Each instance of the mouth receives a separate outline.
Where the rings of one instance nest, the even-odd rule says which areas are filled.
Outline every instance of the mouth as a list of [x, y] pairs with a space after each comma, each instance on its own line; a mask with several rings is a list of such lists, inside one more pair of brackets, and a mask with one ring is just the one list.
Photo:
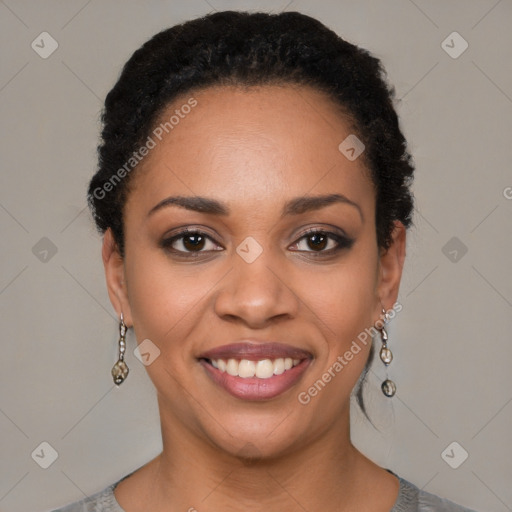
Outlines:
[[233, 396], [246, 400], [252, 400], [259, 401], [274, 398], [288, 390], [297, 383], [311, 362], [313, 357], [311, 353], [298, 348], [278, 343], [265, 343], [244, 342], [224, 346], [213, 349], [201, 355], [198, 359], [212, 381]]

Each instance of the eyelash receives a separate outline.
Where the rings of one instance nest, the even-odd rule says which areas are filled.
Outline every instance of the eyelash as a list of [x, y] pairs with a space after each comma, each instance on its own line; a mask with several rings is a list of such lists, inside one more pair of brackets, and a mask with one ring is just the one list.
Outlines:
[[[301, 234], [300, 236], [292, 245], [299, 243], [302, 240], [317, 234], [326, 235], [330, 240], [334, 240], [337, 244], [337, 247], [319, 251], [309, 250], [305, 251], [299, 250], [295, 251], [309, 253], [314, 257], [330, 256], [344, 249], [350, 249], [355, 240], [326, 230], [312, 228]], [[175, 242], [188, 236], [200, 235], [214, 243], [216, 243], [212, 238], [204, 232], [196, 229], [185, 229], [170, 237], [161, 241], [160, 246], [167, 251], [186, 258], [198, 258], [202, 253], [209, 252], [216, 252], [218, 249], [206, 251], [202, 250], [196, 251], [184, 251], [173, 249], [172, 246]]]

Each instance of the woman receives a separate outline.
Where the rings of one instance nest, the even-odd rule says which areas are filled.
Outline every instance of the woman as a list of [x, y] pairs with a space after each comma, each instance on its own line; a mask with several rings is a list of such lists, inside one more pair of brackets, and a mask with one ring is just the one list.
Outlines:
[[[364, 412], [361, 387], [376, 344], [383, 364], [392, 363], [384, 324], [401, 306], [396, 303], [405, 255], [406, 229], [411, 225], [413, 165], [392, 104], [393, 92], [386, 84], [380, 62], [364, 50], [346, 42], [316, 20], [296, 12], [278, 14], [219, 12], [160, 32], [133, 54], [106, 100], [98, 171], [90, 183], [89, 200], [99, 231], [104, 234], [103, 255], [109, 297], [120, 319], [119, 359], [112, 370], [114, 382], [120, 385], [130, 372], [124, 359], [126, 329], [134, 327], [141, 358], [157, 391], [164, 451], [145, 465], [86, 500], [64, 507], [61, 512], [92, 510], [137, 512], [246, 510], [369, 511], [460, 511], [469, 510], [422, 491], [387, 468], [381, 468], [352, 446], [350, 438], [350, 396], [355, 393]], [[383, 381], [382, 392], [391, 398], [397, 389], [390, 379]]]

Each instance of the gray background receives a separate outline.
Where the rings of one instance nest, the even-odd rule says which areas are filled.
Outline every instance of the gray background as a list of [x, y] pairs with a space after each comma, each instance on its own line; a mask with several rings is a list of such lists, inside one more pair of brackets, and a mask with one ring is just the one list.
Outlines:
[[[411, 0], [365, 1], [229, 1], [225, 0], [159, 1], [40, 1], [7, 0], [0, 3], [1, 69], [0, 73], [1, 165], [0, 215], [3, 261], [0, 273], [0, 303], [2, 318], [0, 373], [0, 511], [47, 510], [96, 492], [159, 454], [161, 444], [155, 392], [142, 364], [134, 356], [135, 340], [129, 336], [127, 357], [131, 372], [127, 381], [116, 390], [109, 371], [116, 358], [117, 322], [105, 289], [100, 243], [85, 205], [85, 189], [94, 170], [101, 104], [127, 58], [151, 35], [175, 23], [220, 9], [298, 10], [315, 16], [343, 36], [382, 57], [400, 101], [397, 107], [417, 165], [414, 189], [417, 202], [416, 225], [408, 235], [408, 255], [399, 300], [404, 309], [389, 326], [390, 345], [396, 357], [387, 372], [398, 384], [398, 394], [391, 400], [382, 397], [378, 388], [384, 372], [377, 360], [366, 392], [370, 413], [381, 431], [374, 430], [354, 407], [352, 436], [356, 445], [372, 459], [425, 489], [481, 511], [512, 511], [512, 444], [510, 438], [512, 414], [511, 332], [512, 282], [510, 275], [512, 219], [511, 126], [512, 101], [511, 40], [512, 4], [510, 0], [432, 1]], [[60, 45], [52, 55], [43, 60], [30, 45], [46, 30]], [[455, 30], [470, 44], [465, 52], [453, 59], [441, 44]], [[455, 470], [440, 454], [455, 440], [470, 456]], [[40, 466], [51, 454], [42, 442], [48, 442], [59, 456], [46, 470]], [[463, 450], [457, 446], [449, 453], [452, 464], [461, 461]], [[461, 51], [461, 40], [447, 40], [451, 53]]]

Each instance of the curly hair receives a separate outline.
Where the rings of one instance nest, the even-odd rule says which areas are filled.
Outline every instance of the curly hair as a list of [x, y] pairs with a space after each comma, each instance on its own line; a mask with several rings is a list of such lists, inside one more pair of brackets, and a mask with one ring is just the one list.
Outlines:
[[[137, 49], [126, 63], [117, 82], [107, 96], [102, 114], [103, 130], [98, 148], [99, 168], [89, 184], [88, 202], [98, 230], [103, 233], [110, 227], [120, 253], [124, 257], [123, 211], [133, 173], [126, 170], [126, 164], [144, 143], [159, 117], [173, 100], [193, 91], [219, 85], [249, 86], [283, 84], [310, 86], [327, 94], [351, 122], [358, 137], [365, 145], [364, 160], [376, 193], [376, 209], [375, 218], [377, 245], [385, 250], [390, 247], [394, 220], [400, 220], [407, 229], [412, 224], [413, 196], [410, 188], [413, 178], [414, 167], [393, 104], [395, 91], [387, 82], [384, 69], [380, 61], [366, 50], [344, 40], [316, 19], [298, 12], [285, 12], [274, 14], [260, 12], [224, 11], [197, 18], [161, 31]], [[357, 396], [359, 404], [366, 415], [359, 386]], [[124, 178], [113, 182], [115, 174]], [[373, 348], [363, 375], [367, 372]]]

